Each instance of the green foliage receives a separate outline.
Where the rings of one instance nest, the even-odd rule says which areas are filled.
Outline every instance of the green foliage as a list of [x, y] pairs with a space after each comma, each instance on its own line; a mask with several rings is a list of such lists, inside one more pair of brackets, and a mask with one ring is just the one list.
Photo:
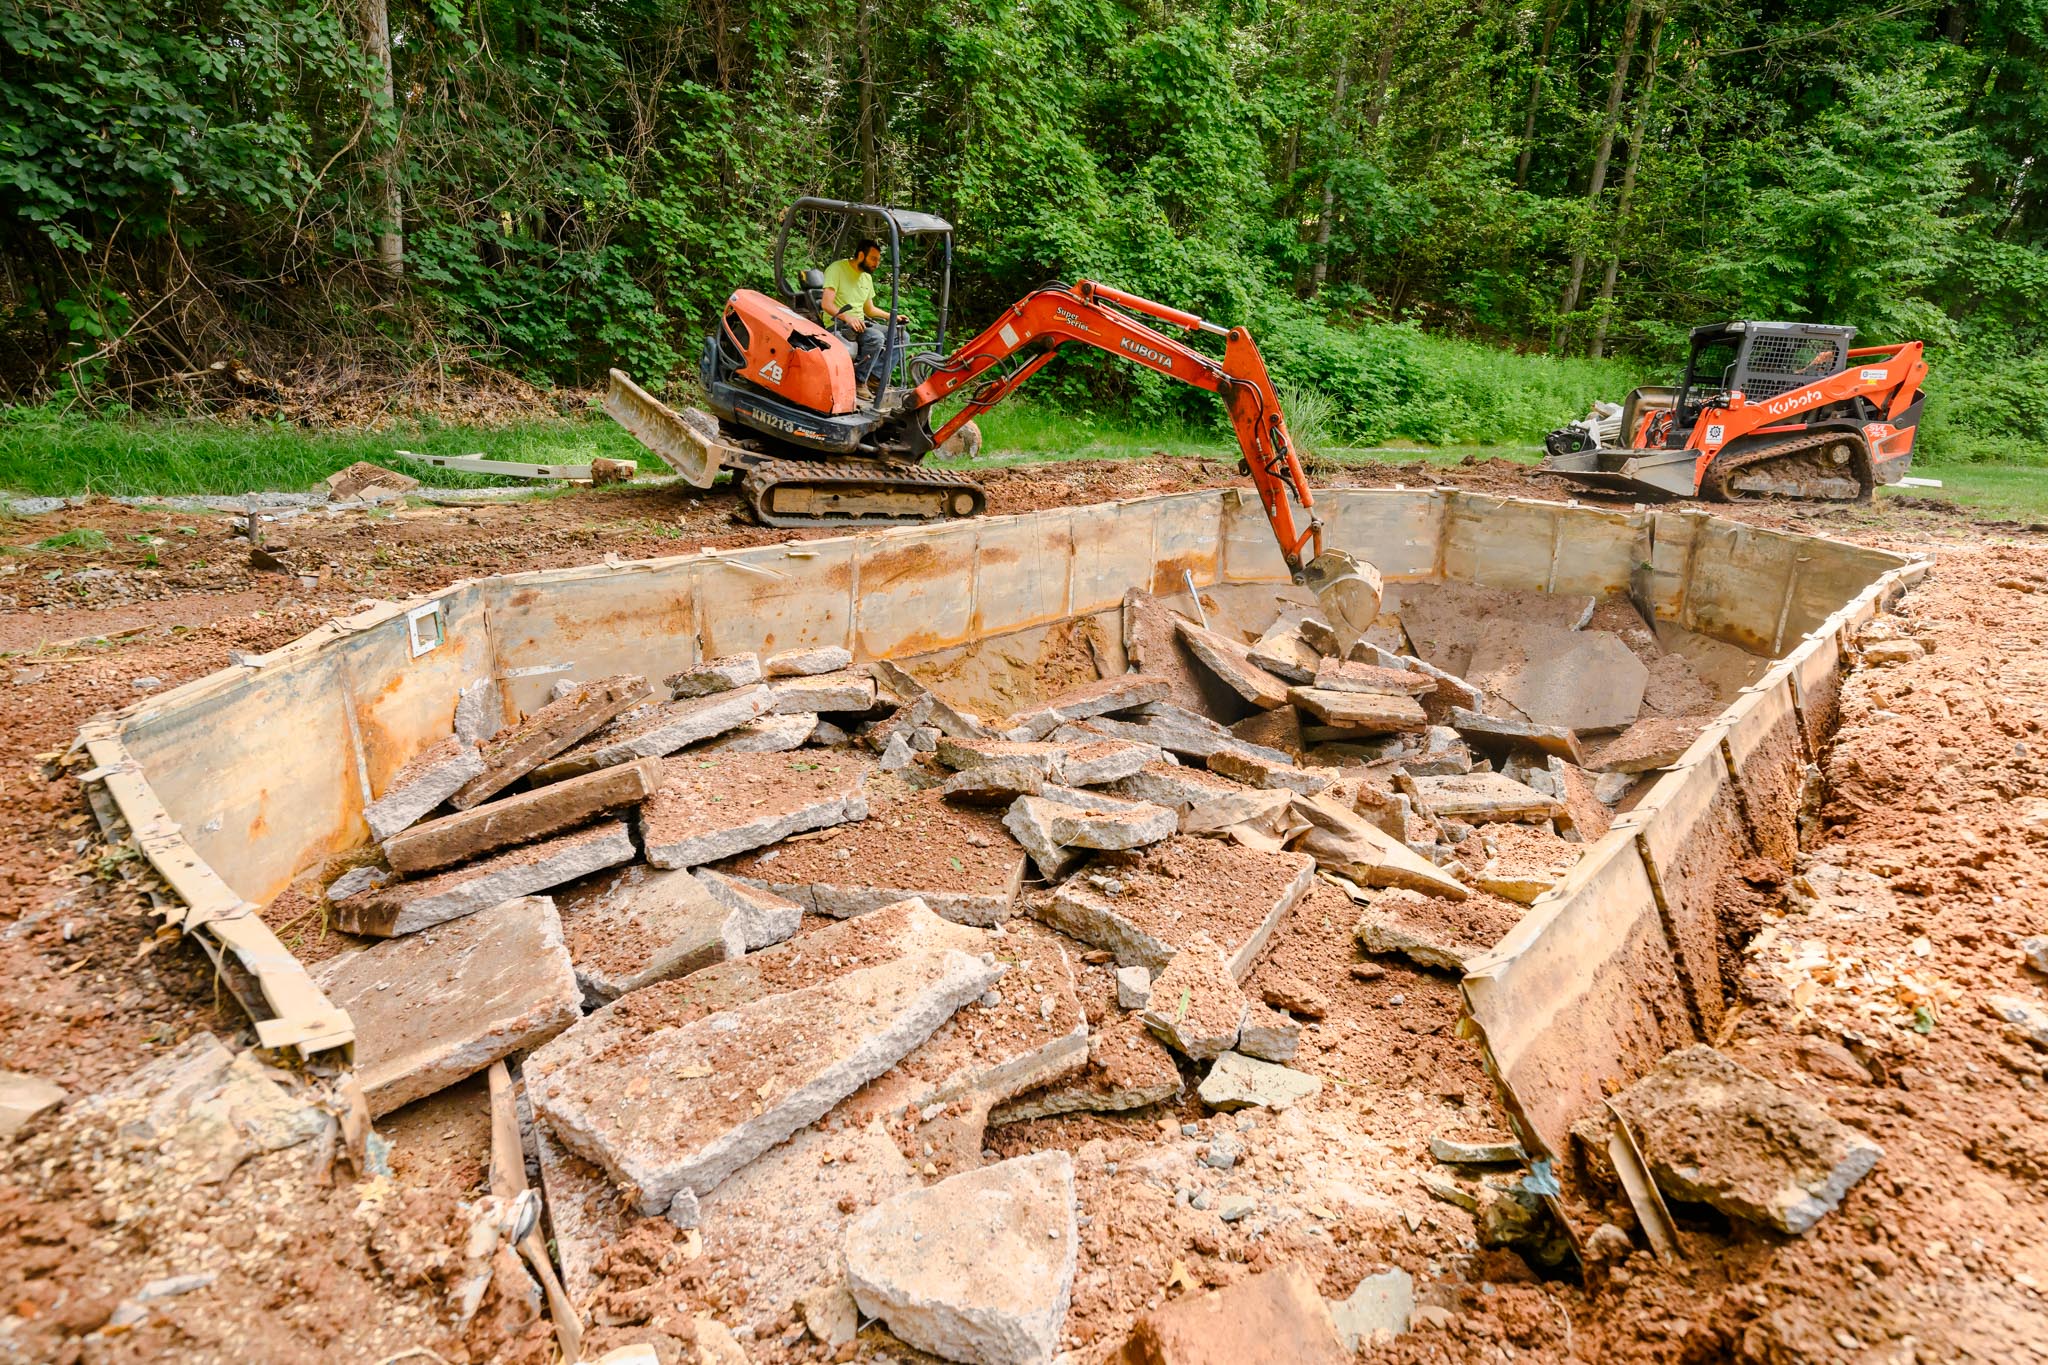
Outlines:
[[[1917, 336], [1933, 344], [1927, 451], [1973, 459], [2037, 440], [2048, 277], [2048, 0], [2001, 0], [1944, 9], [1842, 0], [1731, 8], [1687, 0], [1651, 7], [1624, 61], [1623, 4], [1581, 0], [1265, 0], [1252, 7], [1172, 0], [803, 1], [690, 7], [631, 0], [389, 0], [393, 102], [363, 40], [361, 6], [249, 0], [0, 0], [0, 393], [114, 411], [183, 402], [185, 376], [224, 356], [264, 373], [379, 373], [471, 355], [544, 383], [593, 384], [616, 363], [656, 384], [689, 379], [705, 328], [731, 288], [767, 285], [772, 224], [794, 195], [872, 196], [942, 212], [957, 223], [956, 337], [1044, 280], [1092, 277], [1255, 330], [1303, 420], [1325, 443], [1522, 440], [1671, 363], [1690, 325], [1734, 315], [1852, 322], [1873, 342]], [[1215, 402], [1103, 355], [1062, 355], [1033, 385], [1042, 403], [1172, 429], [1216, 431]], [[406, 274], [391, 280], [377, 266], [395, 187]], [[803, 233], [806, 263], [846, 245]], [[1625, 364], [1589, 366], [1595, 336]], [[1581, 282], [1573, 316], [1560, 315], [1575, 267]], [[929, 320], [929, 279], [911, 297]]]

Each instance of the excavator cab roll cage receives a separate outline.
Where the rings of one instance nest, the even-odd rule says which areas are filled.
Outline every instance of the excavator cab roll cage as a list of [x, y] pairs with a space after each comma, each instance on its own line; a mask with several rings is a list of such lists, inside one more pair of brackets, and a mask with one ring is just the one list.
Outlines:
[[[886, 247], [888, 312], [898, 317], [903, 275], [903, 251], [906, 240], [927, 237], [938, 238], [941, 255], [935, 333], [930, 348], [943, 356], [948, 324], [953, 253], [952, 224], [935, 214], [889, 206], [805, 196], [794, 201], [781, 219], [775, 242], [772, 270], [777, 297], [804, 316], [815, 319], [822, 309], [823, 271], [815, 266], [804, 270], [799, 287], [792, 288], [785, 266], [792, 232], [805, 214], [867, 223]], [[897, 354], [892, 371], [885, 379], [884, 399], [888, 388], [896, 387], [911, 359]]]

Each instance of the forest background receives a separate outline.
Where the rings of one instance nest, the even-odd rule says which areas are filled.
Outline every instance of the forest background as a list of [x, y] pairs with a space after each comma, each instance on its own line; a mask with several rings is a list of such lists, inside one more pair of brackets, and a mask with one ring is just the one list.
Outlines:
[[[361, 390], [401, 413], [414, 387], [507, 373], [546, 392], [594, 386], [612, 364], [685, 394], [705, 327], [733, 287], [766, 286], [775, 219], [800, 193], [887, 202], [940, 213], [957, 225], [954, 340], [1044, 280], [1090, 277], [1254, 330], [1310, 443], [1516, 443], [1672, 367], [1690, 325], [1735, 316], [1853, 323], [1866, 343], [1922, 338], [1933, 370], [1922, 459], [2048, 464], [2048, 0], [1787, 0], [1763, 6], [1671, 0], [710, 0], [0, 0], [0, 427], [76, 431], [79, 419], [248, 409], [252, 398]], [[1157, 425], [1214, 423], [1213, 401], [1109, 358], [1065, 355], [1032, 385], [1046, 408]], [[911, 296], [928, 330], [932, 296]]]

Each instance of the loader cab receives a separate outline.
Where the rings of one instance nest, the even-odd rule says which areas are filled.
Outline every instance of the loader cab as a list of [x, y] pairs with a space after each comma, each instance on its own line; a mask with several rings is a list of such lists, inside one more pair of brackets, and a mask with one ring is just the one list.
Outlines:
[[1724, 395], [1738, 392], [1753, 404], [1843, 372], [1856, 331], [1854, 327], [1763, 321], [1733, 321], [1694, 328], [1690, 333], [1691, 350], [1685, 374], [1672, 403], [1674, 417], [1665, 444], [1674, 449], [1685, 445], [1702, 412], [1711, 407], [1724, 406]]
[[[893, 355], [876, 409], [890, 409], [892, 393], [899, 397], [921, 382], [933, 358], [945, 355], [952, 263], [952, 225], [938, 215], [889, 206], [807, 197], [796, 200], [784, 215], [775, 242], [773, 277], [776, 296], [807, 318], [817, 319], [822, 306], [824, 264], [847, 255], [858, 238], [871, 235], [884, 244], [884, 260], [876, 282], [876, 303], [899, 317], [912, 302], [931, 326], [931, 335], [911, 338]], [[793, 242], [797, 257], [810, 261], [793, 286], [787, 270]]]

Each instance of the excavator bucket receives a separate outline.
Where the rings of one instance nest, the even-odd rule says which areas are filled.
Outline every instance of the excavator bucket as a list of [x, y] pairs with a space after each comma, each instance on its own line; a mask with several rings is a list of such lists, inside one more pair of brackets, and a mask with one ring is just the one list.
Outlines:
[[1366, 633], [1377, 618], [1383, 595], [1383, 581], [1377, 569], [1344, 551], [1329, 548], [1305, 565], [1303, 583], [1315, 594], [1329, 624], [1338, 637], [1341, 654], [1346, 654]]
[[603, 405], [605, 412], [691, 485], [702, 488], [711, 486], [722, 464], [727, 446], [718, 439], [716, 422], [707, 415], [693, 410], [680, 414], [657, 399], [622, 372], [612, 368], [609, 388]]

